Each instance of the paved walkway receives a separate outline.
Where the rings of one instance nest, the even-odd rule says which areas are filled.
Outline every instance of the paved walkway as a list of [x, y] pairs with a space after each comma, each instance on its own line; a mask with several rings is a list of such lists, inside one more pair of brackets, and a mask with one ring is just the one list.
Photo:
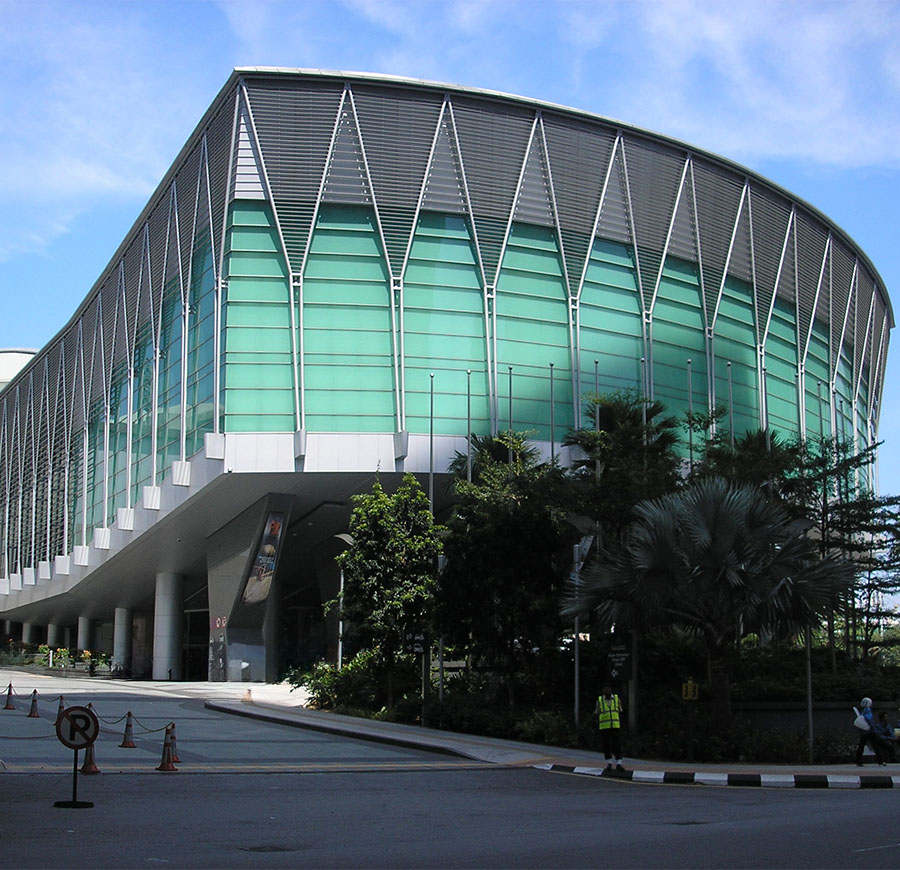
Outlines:
[[854, 764], [801, 765], [696, 764], [625, 759], [625, 772], [608, 771], [600, 753], [561, 747], [552, 747], [339, 715], [305, 708], [302, 697], [290, 692], [290, 687], [253, 685], [243, 691], [241, 699], [218, 698], [205, 703], [210, 709], [287, 725], [432, 751], [505, 766], [522, 766], [643, 783], [792, 788], [900, 788], [900, 764], [860, 771]]
[[793, 788], [900, 788], [900, 764], [860, 769], [853, 764], [807, 765], [694, 764], [625, 758], [625, 773], [607, 772], [602, 754], [583, 750], [546, 746], [339, 715], [305, 708], [306, 694], [285, 684], [129, 681], [78, 678], [70, 680], [33, 671], [26, 674], [0, 670], [0, 681], [38, 687], [40, 693], [60, 692], [65, 684], [78, 683], [82, 692], [88, 684], [92, 693], [138, 694], [200, 699], [211, 710], [297, 727], [443, 754], [482, 763], [533, 768], [644, 783]]

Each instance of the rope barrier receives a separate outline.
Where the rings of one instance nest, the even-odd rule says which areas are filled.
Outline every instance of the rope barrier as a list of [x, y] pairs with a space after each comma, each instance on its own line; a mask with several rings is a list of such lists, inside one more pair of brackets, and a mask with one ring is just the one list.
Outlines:
[[119, 723], [126, 719], [127, 713], [116, 719], [107, 719], [98, 715], [94, 709], [94, 712], [100, 722], [104, 723], [108, 725], [114, 725]]
[[[142, 728], [142, 733], [149, 734], [164, 732], [170, 723], [158, 728], [150, 728], [139, 721], [136, 717], [132, 717], [134, 722]], [[99, 721], [108, 725], [115, 725], [123, 721], [127, 718], [127, 713], [115, 719], [110, 719], [99, 716], [91, 703], [91, 708]], [[38, 697], [42, 703], [57, 703], [65, 697], [62, 694], [50, 697], [42, 695], [38, 692]], [[10, 688], [14, 697], [25, 699], [30, 699], [35, 690], [27, 691], [26, 694], [18, 693], [10, 682], [8, 689]], [[0, 735], [1, 739], [43, 739], [43, 737], [12, 737], [5, 735]], [[52, 721], [56, 721], [55, 714]], [[112, 733], [102, 729], [106, 733]], [[52, 737], [56, 735], [48, 735]]]
[[169, 723], [160, 728], [152, 729], [148, 728], [135, 717], [132, 717], [134, 723], [137, 723], [145, 731], [142, 733], [155, 733], [163, 731], [168, 727]]

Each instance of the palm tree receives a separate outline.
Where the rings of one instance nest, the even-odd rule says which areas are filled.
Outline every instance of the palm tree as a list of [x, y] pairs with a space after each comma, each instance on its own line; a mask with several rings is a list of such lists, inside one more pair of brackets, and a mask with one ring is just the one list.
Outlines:
[[[539, 465], [539, 450], [528, 443], [525, 432], [503, 431], [495, 436], [491, 435], [481, 436], [471, 433], [471, 458], [472, 480], [478, 483], [486, 469], [499, 465], [513, 466], [516, 470], [530, 469]], [[457, 451], [447, 468], [452, 476], [451, 486], [455, 486], [457, 482], [467, 480], [469, 458], [467, 454]]]
[[757, 486], [732, 483], [718, 477], [694, 480], [680, 492], [637, 504], [636, 517], [620, 546], [604, 554], [584, 575], [581, 590], [570, 589], [562, 610], [565, 617], [596, 609], [603, 623], [632, 620], [648, 627], [678, 627], [701, 638], [709, 658], [711, 686], [717, 717], [722, 723], [731, 720], [729, 662], [740, 638], [747, 632], [795, 633], [815, 623], [831, 608], [837, 595], [851, 584], [853, 572], [848, 562], [819, 554], [817, 542], [807, 537], [809, 522], [791, 521], [781, 506], [768, 501]]
[[634, 389], [601, 395], [589, 395], [583, 411], [587, 426], [569, 432], [563, 444], [577, 449], [583, 456], [575, 460], [575, 479], [580, 484], [581, 512], [596, 521], [601, 539], [608, 545], [611, 540], [620, 538], [631, 519], [633, 506], [643, 499], [657, 497], [676, 488], [679, 482], [678, 425], [676, 418], [665, 415], [665, 406], [659, 402], [647, 400]]

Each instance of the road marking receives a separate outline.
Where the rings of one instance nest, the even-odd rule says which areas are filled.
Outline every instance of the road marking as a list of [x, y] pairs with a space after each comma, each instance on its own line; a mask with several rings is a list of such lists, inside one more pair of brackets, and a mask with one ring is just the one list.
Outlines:
[[[378, 772], [407, 772], [412, 771], [502, 769], [502, 765], [483, 762], [460, 761], [455, 763], [444, 760], [433, 762], [373, 762], [339, 763], [305, 762], [298, 763], [284, 762], [182, 762], [178, 767], [178, 773], [199, 774], [309, 773]], [[9, 762], [4, 775], [25, 774], [53, 774], [68, 773], [71, 769], [71, 763], [23, 763]], [[130, 773], [156, 773], [156, 768], [151, 761], [120, 763], [98, 759], [97, 763], [103, 774]]]
[[881, 846], [858, 849], [853, 850], [855, 853], [859, 853], [876, 851], [888, 849], [892, 849], [900, 847], [900, 843], [890, 844]]

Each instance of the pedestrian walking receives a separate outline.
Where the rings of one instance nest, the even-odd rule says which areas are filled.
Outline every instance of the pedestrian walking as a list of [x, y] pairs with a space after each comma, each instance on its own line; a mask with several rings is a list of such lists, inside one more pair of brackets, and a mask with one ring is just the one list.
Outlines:
[[858, 731], [858, 742], [856, 752], [856, 765], [862, 768], [864, 750], [867, 744], [871, 747], [876, 756], [877, 762], [882, 766], [886, 765], [883, 755], [883, 751], [874, 729], [874, 720], [872, 710], [872, 700], [867, 697], [863, 697], [860, 702], [860, 706], [854, 724]]
[[614, 756], [617, 771], [624, 771], [622, 759], [620, 733], [622, 708], [619, 696], [613, 693], [610, 685], [605, 685], [595, 707], [595, 713], [599, 718], [598, 722], [602, 747], [607, 765], [607, 770], [613, 770], [612, 760]]

